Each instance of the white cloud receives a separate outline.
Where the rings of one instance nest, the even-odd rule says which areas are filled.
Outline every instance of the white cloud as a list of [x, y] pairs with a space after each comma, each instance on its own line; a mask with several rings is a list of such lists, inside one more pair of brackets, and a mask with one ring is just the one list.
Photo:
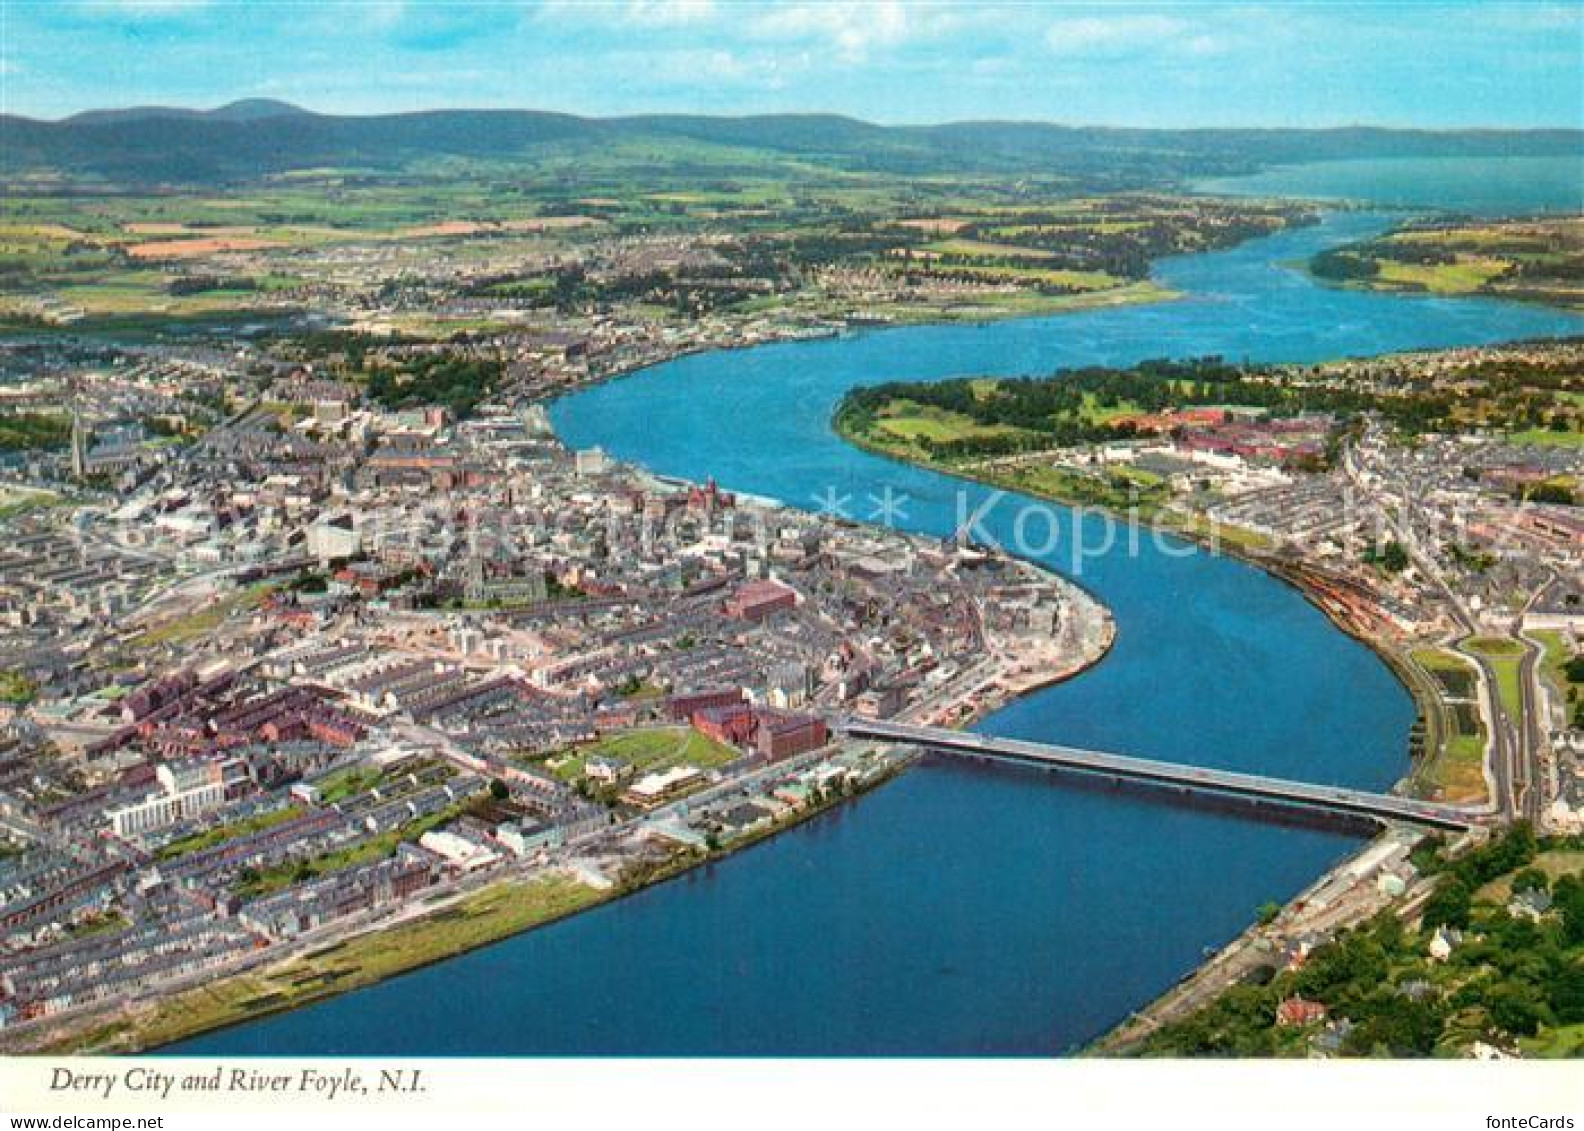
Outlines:
[[1074, 17], [1059, 20], [1047, 27], [1045, 41], [1051, 53], [1072, 58], [1113, 59], [1150, 54], [1183, 58], [1201, 58], [1224, 54], [1248, 46], [1251, 41], [1240, 24], [1233, 25], [1224, 20], [1206, 19], [1188, 19], [1161, 13], [1134, 13], [1110, 16]]
[[896, 0], [831, 0], [823, 3], [797, 3], [763, 10], [748, 26], [748, 34], [764, 40], [823, 42], [834, 48], [843, 62], [861, 62], [873, 49], [893, 47], [911, 39], [940, 34], [956, 26], [957, 14], [941, 6], [910, 7]]
[[1224, 37], [1213, 34], [1205, 33], [1192, 35], [1177, 41], [1175, 45], [1182, 53], [1194, 56], [1208, 56], [1220, 54], [1230, 49], [1232, 42]]
[[[372, 29], [390, 28], [399, 25], [409, 12], [406, 0], [367, 0], [367, 2], [358, 4], [355, 9], [357, 17], [361, 18], [365, 26]], [[347, 12], [334, 13], [336, 19], [345, 20]]]
[[1159, 14], [1130, 14], [1111, 16], [1077, 17], [1059, 20], [1048, 27], [1045, 39], [1050, 49], [1058, 54], [1081, 55], [1102, 55], [1171, 44], [1182, 40], [1193, 26], [1181, 19]]
[[554, 21], [615, 28], [650, 29], [695, 27], [714, 21], [721, 11], [713, 0], [541, 0], [535, 7], [538, 16]]
[[865, 60], [873, 51], [898, 46], [905, 42], [940, 35], [962, 26], [960, 5], [953, 3], [916, 4], [905, 0], [798, 0], [788, 3], [724, 0], [539, 0], [534, 9], [541, 20], [568, 25], [598, 26], [603, 29], [636, 31], [692, 29], [724, 43], [795, 45], [826, 53], [826, 61], [853, 63]]
[[715, 16], [716, 10], [713, 0], [631, 0], [625, 6], [623, 15], [626, 21], [633, 25], [645, 27], [677, 27], [697, 25], [708, 22]]
[[702, 81], [733, 82], [746, 80], [756, 73], [755, 67], [729, 50], [681, 50], [677, 51], [661, 51], [635, 57], [635, 65], [642, 67], [648, 78], [658, 81], [685, 84]]

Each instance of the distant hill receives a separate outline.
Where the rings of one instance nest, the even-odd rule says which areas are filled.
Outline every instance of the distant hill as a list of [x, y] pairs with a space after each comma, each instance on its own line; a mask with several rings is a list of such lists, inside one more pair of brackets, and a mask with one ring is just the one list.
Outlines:
[[1246, 172], [1271, 163], [1357, 157], [1468, 155], [1584, 155], [1584, 130], [1426, 131], [1356, 127], [1323, 130], [1261, 129], [1161, 130], [1063, 126], [1028, 122], [964, 122], [930, 126], [883, 126], [836, 115], [768, 115], [744, 117], [649, 115], [602, 119], [539, 111], [448, 110], [367, 116], [320, 115], [278, 100], [248, 99], [208, 111], [161, 107], [90, 111], [52, 122], [0, 114], [0, 177], [45, 173], [96, 177], [118, 182], [213, 184], [324, 166], [400, 172], [420, 161], [451, 158], [528, 163], [549, 153], [601, 143], [685, 140], [742, 152], [745, 158], [784, 157], [845, 169], [905, 173], [927, 172], [1060, 173], [1107, 188], [1162, 184], [1181, 177]]
[[302, 115], [310, 112], [283, 101], [268, 99], [242, 99], [211, 110], [156, 106], [84, 111], [62, 120], [61, 125], [87, 125], [121, 123], [150, 119], [193, 119], [236, 122], [245, 122], [289, 115]]

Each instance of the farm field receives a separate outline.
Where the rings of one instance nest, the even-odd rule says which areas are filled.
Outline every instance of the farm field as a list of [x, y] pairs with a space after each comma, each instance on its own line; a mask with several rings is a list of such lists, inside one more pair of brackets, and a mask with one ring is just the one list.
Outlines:
[[1311, 261], [1311, 270], [1321, 278], [1351, 286], [1446, 295], [1482, 294], [1579, 308], [1584, 306], [1584, 217], [1566, 217], [1545, 219], [1494, 221], [1474, 225], [1443, 220], [1411, 226], [1374, 240], [1322, 253]]
[[[741, 317], [845, 319], [856, 310], [875, 322], [980, 321], [1173, 298], [1149, 278], [1150, 263], [1162, 256], [1222, 246], [1314, 219], [1307, 206], [1148, 194], [1074, 196], [1071, 182], [1058, 176], [1031, 176], [1015, 184], [970, 173], [901, 180], [681, 141], [660, 152], [627, 142], [604, 149], [544, 152], [530, 182], [506, 177], [486, 163], [390, 178], [350, 169], [309, 169], [231, 188], [200, 186], [145, 192], [82, 188], [68, 195], [16, 186], [0, 206], [0, 322], [10, 331], [141, 337], [263, 327], [335, 311], [360, 279], [430, 276], [442, 254], [457, 304], [422, 304], [349, 323], [359, 331], [440, 340], [513, 331], [525, 311], [555, 310], [603, 299], [664, 324], [682, 324], [698, 310], [686, 302], [686, 271], [663, 271], [646, 293], [631, 293], [629, 279], [647, 269], [608, 259], [613, 240], [699, 239], [706, 263], [699, 274], [757, 276], [770, 285], [709, 301]], [[568, 264], [603, 263], [597, 282], [567, 287]], [[843, 276], [809, 285], [810, 271], [862, 272], [878, 285], [856, 286]], [[654, 168], [682, 163], [686, 170], [672, 188], [655, 189]], [[709, 235], [726, 225], [732, 239]]]

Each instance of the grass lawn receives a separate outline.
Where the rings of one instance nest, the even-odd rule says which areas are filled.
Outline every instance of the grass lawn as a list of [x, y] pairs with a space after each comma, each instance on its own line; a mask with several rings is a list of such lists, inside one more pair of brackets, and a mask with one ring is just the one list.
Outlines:
[[1041, 260], [1053, 259], [1054, 253], [1049, 250], [963, 238], [954, 238], [924, 245], [923, 250], [949, 256]]
[[1153, 490], [1163, 488], [1166, 482], [1162, 476], [1146, 470], [1126, 464], [1112, 464], [1106, 470], [1111, 477], [1122, 479], [1143, 489]]
[[1466, 642], [1466, 647], [1483, 655], [1493, 657], [1514, 657], [1521, 656], [1524, 650], [1520, 643], [1511, 639], [1499, 637], [1473, 637]]
[[1484, 801], [1487, 795], [1484, 769], [1486, 742], [1482, 731], [1480, 734], [1456, 734], [1448, 738], [1442, 756], [1431, 770], [1431, 776], [1444, 791], [1444, 800], [1455, 803]]
[[632, 701], [646, 701], [655, 700], [663, 697], [665, 693], [663, 689], [646, 681], [641, 681], [631, 689], [623, 689], [618, 692], [623, 698]]
[[1515, 720], [1521, 717], [1523, 700], [1520, 684], [1519, 659], [1523, 652], [1522, 646], [1515, 641], [1499, 638], [1473, 638], [1465, 644], [1466, 648], [1487, 658], [1496, 676], [1497, 690], [1503, 709]]
[[727, 764], [741, 756], [735, 749], [717, 742], [689, 727], [663, 727], [610, 734], [551, 761], [551, 770], [562, 779], [570, 782], [579, 779], [589, 757], [602, 756], [625, 761], [641, 773], [687, 764], [706, 770]]
[[1160, 500], [1160, 489], [1131, 479], [1127, 476], [1090, 475], [1060, 467], [1034, 464], [1024, 464], [1003, 469], [997, 468], [986, 478], [989, 482], [1072, 505], [1104, 507], [1123, 512], [1136, 506], [1142, 517], [1148, 517]]
[[1456, 262], [1449, 264], [1420, 264], [1387, 259], [1379, 260], [1379, 279], [1385, 283], [1420, 287], [1432, 293], [1453, 295], [1474, 293], [1507, 268], [1507, 264], [1499, 259], [1459, 255]]
[[[1443, 748], [1432, 756], [1420, 771], [1422, 778], [1439, 789], [1442, 800], [1455, 803], [1483, 801], [1488, 796], [1484, 773], [1486, 738], [1484, 727], [1471, 715], [1472, 729], [1468, 729], [1462, 711], [1447, 709], [1441, 712], [1447, 731]], [[1477, 693], [1477, 677], [1471, 661], [1442, 649], [1421, 649], [1412, 652], [1412, 659], [1430, 674], [1448, 699], [1467, 700]]]
[[385, 775], [379, 768], [372, 766], [355, 766], [331, 776], [319, 783], [319, 804], [326, 806], [331, 805], [371, 788]]
[[1529, 633], [1532, 637], [1543, 645], [1544, 653], [1542, 661], [1544, 673], [1562, 694], [1565, 701], [1570, 705], [1574, 697], [1574, 691], [1582, 686], [1569, 679], [1567, 666], [1574, 653], [1562, 632], [1541, 630]]
[[[1032, 288], [981, 294], [956, 294], [941, 300], [878, 302], [866, 307], [875, 315], [900, 324], [963, 322], [977, 323], [1015, 317], [1028, 317], [1103, 307], [1167, 301], [1179, 297], [1178, 293], [1168, 290], [1148, 279], [1102, 290], [1048, 294]], [[814, 302], [789, 308], [818, 316], [840, 318], [851, 305], [843, 302]]]
[[168, 859], [209, 848], [229, 840], [266, 830], [303, 815], [304, 810], [300, 806], [290, 805], [283, 808], [261, 813], [245, 819], [217, 826], [173, 841], [161, 847], [156, 854], [159, 859]]
[[66, 932], [68, 938], [77, 939], [123, 930], [132, 924], [120, 911], [94, 915], [70, 925]]
[[1033, 267], [972, 264], [959, 265], [951, 264], [944, 267], [947, 272], [963, 274], [987, 283], [1012, 282], [1058, 286], [1080, 292], [1103, 291], [1127, 285], [1128, 280], [1102, 272]]
[[1210, 541], [1215, 548], [1224, 547], [1243, 552], [1269, 551], [1275, 545], [1271, 537], [1261, 532], [1230, 524], [1219, 522], [1200, 513], [1181, 515], [1177, 512], [1169, 512], [1170, 528]]
[[38, 688], [34, 681], [23, 672], [14, 670], [2, 670], [0, 674], [0, 703], [15, 705], [24, 705], [31, 702], [36, 696]]
[[13, 518], [34, 509], [60, 504], [66, 501], [58, 494], [50, 491], [25, 487], [6, 486], [0, 488], [0, 520]]
[[[1544, 873], [1553, 882], [1565, 875], [1577, 875], [1584, 871], [1584, 849], [1553, 849], [1540, 852], [1527, 867], [1532, 867]], [[1475, 893], [1476, 897], [1505, 903], [1512, 893], [1512, 875], [1505, 875], [1483, 886]]]
[[1543, 447], [1567, 448], [1584, 446], [1584, 432], [1570, 430], [1561, 432], [1546, 428], [1533, 428], [1521, 432], [1509, 433], [1506, 438], [1510, 444]]
[[911, 443], [920, 437], [937, 443], [1023, 434], [1023, 430], [1007, 425], [983, 425], [963, 414], [903, 399], [889, 404], [881, 411], [874, 426], [875, 439], [882, 441], [891, 438]]
[[1584, 1022], [1555, 1028], [1542, 1027], [1536, 1036], [1519, 1040], [1520, 1049], [1527, 1055], [1549, 1058], [1575, 1058], [1584, 1057]]
[[1459, 699], [1474, 698], [1477, 694], [1477, 677], [1472, 663], [1462, 656], [1442, 649], [1426, 648], [1412, 651], [1412, 659], [1431, 674], [1441, 685], [1448, 697]]

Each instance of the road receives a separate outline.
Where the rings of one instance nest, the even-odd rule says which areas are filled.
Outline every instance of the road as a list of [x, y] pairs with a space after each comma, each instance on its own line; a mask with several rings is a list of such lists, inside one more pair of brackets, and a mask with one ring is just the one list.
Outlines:
[[1473, 828], [1487, 820], [1486, 812], [1405, 797], [1215, 768], [945, 729], [851, 716], [836, 716], [831, 721], [834, 730], [849, 737], [905, 744], [975, 760], [1000, 761], [1165, 786], [1176, 792], [1235, 796], [1269, 804], [1368, 817], [1382, 822], [1405, 823], [1457, 831]]
[[1481, 631], [1469, 607], [1446, 578], [1433, 553], [1426, 549], [1419, 536], [1419, 529], [1435, 530], [1438, 524], [1424, 512], [1411, 484], [1385, 470], [1362, 467], [1355, 447], [1350, 445], [1344, 454], [1343, 469], [1366, 502], [1375, 506], [1404, 546], [1414, 567], [1442, 593], [1458, 630], [1454, 648], [1478, 667], [1482, 687], [1481, 708], [1488, 734], [1487, 763], [1493, 809], [1505, 819], [1539, 821], [1546, 801], [1539, 763], [1546, 745], [1539, 718], [1540, 699], [1536, 682], [1537, 662], [1543, 650], [1522, 635], [1515, 623], [1508, 635], [1524, 649], [1520, 664], [1520, 719], [1510, 718], [1500, 698], [1498, 674], [1489, 656], [1466, 647]]

